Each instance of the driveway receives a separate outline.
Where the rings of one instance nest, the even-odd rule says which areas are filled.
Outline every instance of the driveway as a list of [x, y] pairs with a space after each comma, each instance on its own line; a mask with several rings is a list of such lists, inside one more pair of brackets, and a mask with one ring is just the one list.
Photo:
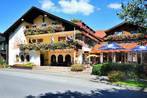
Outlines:
[[133, 91], [118, 87], [104, 84], [100, 83], [92, 82], [87, 79], [85, 79], [77, 77], [72, 77], [61, 75], [56, 75], [48, 73], [49, 74], [41, 74], [30, 72], [24, 71], [6, 70], [0, 70], [0, 98], [34, 98], [38, 97], [45, 98], [147, 98], [147, 93], [145, 92], [137, 91]]

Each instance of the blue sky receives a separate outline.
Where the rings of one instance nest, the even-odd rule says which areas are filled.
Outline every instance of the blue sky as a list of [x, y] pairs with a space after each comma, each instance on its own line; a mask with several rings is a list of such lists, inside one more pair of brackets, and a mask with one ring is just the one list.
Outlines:
[[61, 17], [68, 20], [75, 19], [79, 19], [83, 21], [88, 25], [95, 30], [103, 30], [108, 29], [122, 22], [117, 16], [116, 13], [120, 11], [120, 4], [121, 2], [125, 2], [128, 0], [1, 0], [0, 3], [1, 3], [0, 10], [0, 32], [3, 32], [9, 27], [19, 18], [29, 9], [33, 6], [35, 6], [44, 10], [48, 12]]

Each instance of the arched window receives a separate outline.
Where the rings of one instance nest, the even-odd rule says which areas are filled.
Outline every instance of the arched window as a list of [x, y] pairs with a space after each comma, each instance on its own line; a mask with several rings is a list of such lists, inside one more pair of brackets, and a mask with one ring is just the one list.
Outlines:
[[16, 62], [19, 62], [19, 55], [16, 55]]
[[24, 62], [24, 55], [22, 55], [20, 56], [21, 62]]
[[30, 60], [30, 55], [26, 55], [26, 61], [29, 62]]
[[53, 55], [51, 57], [51, 63], [56, 63], [56, 57], [57, 56]]
[[58, 63], [63, 63], [63, 57], [64, 56], [60, 55], [58, 57]]
[[71, 65], [71, 56], [70, 55], [66, 55], [65, 57], [65, 61], [66, 65]]

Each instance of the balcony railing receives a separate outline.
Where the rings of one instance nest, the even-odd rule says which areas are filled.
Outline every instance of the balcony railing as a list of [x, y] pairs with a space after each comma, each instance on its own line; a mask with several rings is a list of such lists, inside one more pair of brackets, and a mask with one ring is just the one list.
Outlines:
[[125, 35], [126, 34], [118, 35], [113, 35], [109, 36], [106, 38], [104, 39], [107, 41], [116, 41], [129, 40], [133, 40], [144, 39], [145, 37], [145, 35], [141, 33], [137, 33], [139, 34], [135, 34]]
[[49, 44], [41, 43], [37, 44], [39, 43], [29, 44], [21, 44], [20, 46], [20, 50], [48, 50], [63, 49], [68, 49], [72, 48], [77, 49], [81, 48], [83, 46], [77, 41], [69, 41], [65, 42], [53, 43]]
[[66, 30], [65, 29], [62, 25], [58, 24], [56, 25], [51, 25], [39, 27], [33, 26], [29, 28], [26, 29], [24, 33], [27, 37], [27, 35], [32, 35], [45, 34], [59, 32]]

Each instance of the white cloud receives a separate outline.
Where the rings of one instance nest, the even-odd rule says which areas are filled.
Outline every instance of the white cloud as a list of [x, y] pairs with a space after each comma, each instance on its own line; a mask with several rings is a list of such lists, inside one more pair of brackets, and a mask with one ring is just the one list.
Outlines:
[[110, 3], [108, 6], [108, 8], [115, 9], [121, 9], [121, 4], [119, 3]]
[[45, 10], [49, 10], [55, 7], [55, 4], [50, 0], [41, 0], [39, 1], [41, 5], [41, 8]]
[[91, 5], [89, 0], [60, 0], [59, 3], [60, 6], [62, 10], [62, 12], [69, 14], [72, 14], [81, 13], [85, 15], [89, 15], [94, 12], [94, 7], [92, 4]]
[[91, 3], [90, 5], [90, 0], [59, 0], [57, 4], [54, 3], [53, 0], [40, 0], [41, 8], [45, 10], [49, 10], [58, 12], [62, 12], [68, 14], [75, 14], [80, 13], [84, 15], [89, 15], [94, 12], [95, 8]]

